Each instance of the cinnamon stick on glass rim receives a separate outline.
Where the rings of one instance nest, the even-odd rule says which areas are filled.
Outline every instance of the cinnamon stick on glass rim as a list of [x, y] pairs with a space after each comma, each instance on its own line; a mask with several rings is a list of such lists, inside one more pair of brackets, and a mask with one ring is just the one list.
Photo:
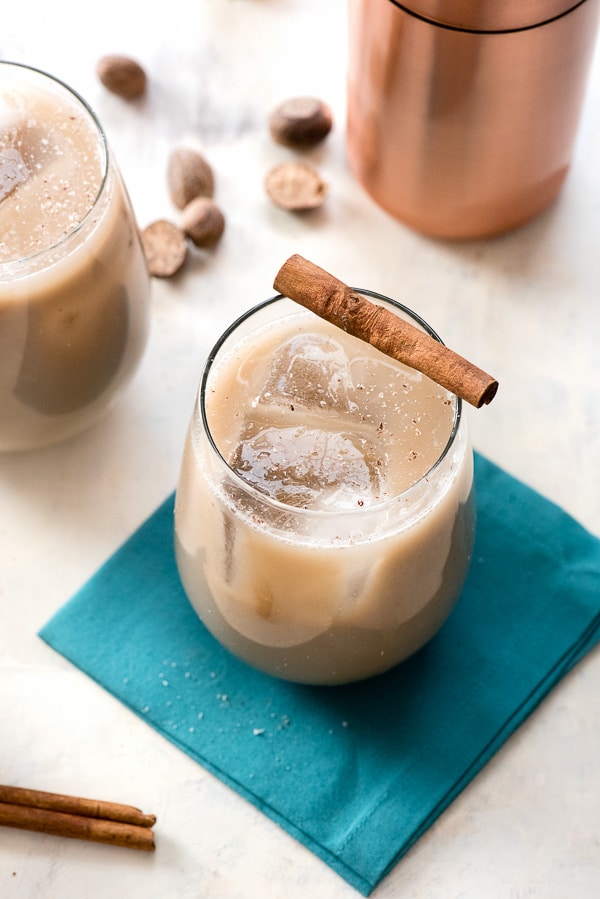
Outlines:
[[429, 335], [384, 307], [372, 302], [327, 272], [296, 253], [287, 260], [276, 275], [273, 286], [279, 292], [350, 334], [367, 342], [385, 354], [415, 369], [477, 408], [492, 401], [498, 389], [498, 382], [488, 374]]
[[86, 840], [145, 851], [153, 851], [155, 847], [152, 828], [156, 821], [156, 816], [145, 814], [135, 807], [117, 803], [9, 786], [0, 785], [0, 825], [66, 837]]

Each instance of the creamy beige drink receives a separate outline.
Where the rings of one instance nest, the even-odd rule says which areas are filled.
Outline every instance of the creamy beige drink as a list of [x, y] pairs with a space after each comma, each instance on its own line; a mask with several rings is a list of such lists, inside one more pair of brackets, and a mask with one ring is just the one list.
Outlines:
[[96, 420], [131, 377], [141, 357], [147, 338], [149, 310], [149, 277], [130, 203], [118, 172], [110, 158], [102, 130], [90, 110], [68, 88], [43, 74], [22, 66], [0, 62], [0, 451], [28, 449], [63, 439]]
[[269, 673], [300, 682], [331, 684], [348, 682], [385, 671], [420, 648], [438, 630], [457, 600], [467, 571], [473, 540], [472, 453], [458, 399], [423, 376], [394, 362], [375, 349], [281, 298], [260, 307], [227, 333], [211, 355], [189, 431], [176, 498], [176, 555], [182, 582], [194, 608], [213, 635], [240, 658]]

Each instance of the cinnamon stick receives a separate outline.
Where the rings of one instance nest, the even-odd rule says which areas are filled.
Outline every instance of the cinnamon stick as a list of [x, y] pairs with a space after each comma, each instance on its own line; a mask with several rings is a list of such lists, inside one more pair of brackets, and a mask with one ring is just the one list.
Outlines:
[[61, 836], [98, 842], [145, 851], [153, 851], [155, 847], [152, 828], [157, 818], [153, 815], [146, 815], [136, 808], [122, 804], [8, 786], [0, 785], [0, 825]]
[[73, 814], [99, 818], [146, 827], [152, 827], [156, 822], [156, 816], [144, 814], [140, 809], [127, 805], [105, 801], [85, 798], [4, 785], [0, 785], [0, 802], [28, 806]]
[[297, 302], [348, 333], [365, 341], [387, 355], [415, 369], [477, 408], [490, 403], [497, 392], [498, 382], [488, 374], [388, 308], [372, 302], [324, 270], [298, 255], [292, 255], [277, 273], [273, 286], [280, 293]]

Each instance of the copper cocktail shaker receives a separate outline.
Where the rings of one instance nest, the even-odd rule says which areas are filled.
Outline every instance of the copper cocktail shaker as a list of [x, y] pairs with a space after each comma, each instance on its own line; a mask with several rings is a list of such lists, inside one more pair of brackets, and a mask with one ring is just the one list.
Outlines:
[[347, 140], [350, 167], [368, 192], [386, 211], [420, 232], [443, 238], [475, 238], [496, 234], [523, 224], [556, 198], [569, 168], [597, 31], [600, 0], [409, 0], [349, 0], [349, 52]]

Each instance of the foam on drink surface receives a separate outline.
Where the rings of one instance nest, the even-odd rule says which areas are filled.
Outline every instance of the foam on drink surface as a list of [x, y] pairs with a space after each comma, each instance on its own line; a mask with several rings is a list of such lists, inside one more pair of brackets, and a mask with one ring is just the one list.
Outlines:
[[101, 143], [95, 123], [79, 109], [74, 98], [31, 82], [16, 86], [0, 87], [0, 263], [21, 259], [53, 246], [77, 227], [93, 206], [101, 187], [104, 165]]

